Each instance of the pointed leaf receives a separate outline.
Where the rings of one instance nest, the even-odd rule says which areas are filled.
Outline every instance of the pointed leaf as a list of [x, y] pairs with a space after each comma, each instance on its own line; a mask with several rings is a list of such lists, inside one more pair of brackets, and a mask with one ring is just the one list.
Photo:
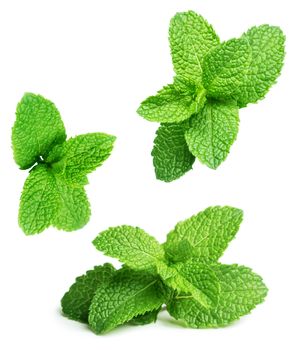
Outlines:
[[162, 124], [157, 131], [153, 151], [152, 149], [153, 163], [155, 168], [156, 178], [163, 181], [168, 182], [175, 180], [183, 175], [192, 168], [195, 158], [189, 150], [188, 146], [185, 139], [185, 128], [183, 124], [179, 123], [180, 124]]
[[167, 305], [167, 309], [171, 316], [186, 323], [186, 325], [195, 328], [204, 328], [219, 327], [227, 325], [238, 319], [242, 316], [247, 314], [259, 304], [263, 302], [267, 294], [267, 288], [260, 277], [247, 267], [235, 265], [223, 265], [217, 264], [212, 267], [219, 281], [221, 290], [217, 305], [214, 308], [208, 309], [203, 308], [199, 303], [192, 298], [185, 298], [177, 297], [171, 300]]
[[210, 207], [186, 220], [178, 223], [172, 231], [168, 234], [166, 243], [164, 244], [164, 248], [170, 260], [177, 262], [195, 258], [204, 262], [216, 261], [223, 253], [239, 229], [241, 223], [243, 218], [243, 212], [239, 209], [226, 206], [222, 207], [217, 206]]
[[201, 16], [192, 11], [178, 13], [171, 19], [169, 33], [171, 52], [174, 68], [176, 74], [195, 81], [197, 85], [200, 84], [202, 79], [202, 66], [205, 55], [213, 48], [219, 44], [219, 39], [211, 25]]

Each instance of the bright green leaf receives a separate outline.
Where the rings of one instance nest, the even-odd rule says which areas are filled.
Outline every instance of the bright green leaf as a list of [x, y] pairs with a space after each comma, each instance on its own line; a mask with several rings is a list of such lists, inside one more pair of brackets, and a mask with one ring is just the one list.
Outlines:
[[210, 207], [186, 220], [179, 222], [171, 232], [167, 236], [167, 240], [163, 247], [170, 260], [177, 262], [195, 258], [201, 261], [216, 261], [223, 254], [229, 243], [234, 237], [238, 231], [243, 218], [243, 212], [239, 209], [226, 206], [222, 207], [217, 206]]
[[66, 142], [54, 148], [46, 160], [48, 162], [53, 162], [52, 167], [55, 172], [64, 176], [67, 182], [71, 184], [79, 183], [80, 184], [86, 184], [86, 175], [93, 171], [103, 163], [109, 156], [113, 148], [113, 144], [115, 140], [114, 136], [101, 133], [90, 133], [81, 135], [71, 138]]
[[236, 139], [238, 131], [239, 124], [238, 107], [232, 102], [218, 102], [213, 101], [208, 103], [207, 103], [202, 111], [191, 119], [191, 127], [186, 131], [185, 136], [190, 152], [204, 164], [213, 169], [215, 169], [226, 159], [232, 145]]
[[237, 100], [239, 106], [244, 107], [249, 103], [254, 103], [265, 96], [271, 86], [275, 83], [277, 78], [280, 74], [283, 64], [285, 52], [285, 37], [280, 28], [267, 25], [260, 25], [262, 26], [250, 28], [243, 36], [244, 39], [248, 41], [252, 54], [252, 58], [244, 79], [244, 83], [239, 88], [234, 96]]
[[45, 157], [54, 145], [64, 142], [66, 138], [65, 128], [60, 116], [59, 112], [53, 103], [39, 95], [28, 93], [27, 92], [17, 106], [16, 116], [16, 120], [12, 130], [12, 143], [15, 161], [19, 165], [21, 169], [25, 169], [29, 168], [35, 164], [39, 157]]
[[212, 267], [219, 281], [221, 290], [219, 296], [218, 303], [214, 308], [208, 309], [203, 308], [199, 303], [192, 298], [178, 296], [167, 304], [167, 309], [171, 316], [186, 323], [186, 325], [195, 328], [207, 328], [224, 326], [229, 324], [238, 319], [242, 316], [247, 314], [259, 304], [263, 302], [267, 294], [267, 288], [263, 282], [261, 277], [254, 273], [247, 267], [235, 265], [223, 265], [217, 264]]
[[57, 213], [59, 208], [59, 197], [55, 189], [55, 180], [53, 174], [49, 171], [45, 165], [38, 165], [32, 169], [24, 185], [21, 197], [19, 211], [19, 224], [25, 234], [29, 235], [39, 233], [51, 225], [53, 219]]
[[209, 96], [211, 96], [215, 98], [224, 99], [228, 98], [234, 94], [243, 83], [246, 74], [251, 61], [251, 49], [246, 39], [232, 39], [221, 44], [208, 53], [205, 57], [203, 65], [203, 86], [207, 91]]
[[175, 73], [179, 75], [195, 81], [197, 84], [201, 84], [202, 74], [202, 66], [204, 57], [208, 52], [219, 44], [219, 39], [210, 24], [201, 16], [192, 11], [178, 13], [171, 19], [169, 33], [171, 52]]
[[128, 226], [124, 225], [124, 226], [113, 227], [99, 234], [93, 243], [96, 248], [107, 255], [118, 259], [133, 269], [147, 269], [154, 268], [157, 262], [164, 259], [164, 252], [163, 247], [159, 244], [155, 238], [149, 235], [143, 230], [137, 227]]
[[142, 271], [136, 271], [125, 268], [118, 271], [112, 279], [107, 283], [98, 288], [91, 304], [89, 318], [89, 323], [93, 331], [98, 334], [105, 333], [115, 328], [120, 325], [148, 312], [159, 309], [166, 300], [166, 289], [158, 277], [153, 275], [147, 274]]
[[158, 272], [166, 285], [175, 290], [181, 295], [185, 296], [190, 296], [198, 302], [202, 306], [206, 309], [217, 304], [219, 292], [219, 285], [216, 276], [211, 269], [207, 266], [196, 261], [189, 260], [185, 263], [174, 266], [170, 266], [160, 263], [158, 265]]
[[165, 123], [171, 123], [180, 122], [187, 119], [200, 108], [199, 103], [201, 99], [199, 94], [199, 100], [197, 104], [196, 98], [195, 91], [189, 90], [180, 91], [180, 82], [178, 85], [174, 84], [170, 84], [166, 86], [158, 92], [156, 96], [152, 96], [143, 101], [137, 111], [139, 115], [150, 121], [160, 122]]
[[90, 205], [85, 191], [83, 187], [79, 186], [72, 186], [68, 184], [63, 177], [55, 176], [55, 189], [59, 197], [59, 209], [57, 213], [52, 220], [52, 225], [59, 229], [66, 231], [71, 231], [79, 229], [86, 225], [89, 220], [91, 214]]

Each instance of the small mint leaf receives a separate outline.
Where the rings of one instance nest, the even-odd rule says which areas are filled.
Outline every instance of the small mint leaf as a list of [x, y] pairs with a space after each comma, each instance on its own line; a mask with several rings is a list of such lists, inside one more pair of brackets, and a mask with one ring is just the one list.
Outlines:
[[173, 181], [183, 175], [192, 168], [195, 158], [189, 150], [185, 137], [185, 128], [184, 124], [181, 123], [177, 124], [161, 124], [156, 133], [156, 137], [154, 141], [154, 147], [152, 151], [153, 162], [157, 179], [167, 182]]

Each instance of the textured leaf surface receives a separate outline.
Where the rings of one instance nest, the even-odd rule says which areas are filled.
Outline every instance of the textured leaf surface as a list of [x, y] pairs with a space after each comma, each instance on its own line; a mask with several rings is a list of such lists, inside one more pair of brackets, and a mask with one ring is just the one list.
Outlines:
[[161, 306], [160, 308], [152, 311], [146, 312], [145, 314], [135, 317], [129, 321], [129, 324], [134, 325], [144, 325], [156, 322], [157, 318], [158, 315], [161, 310]]
[[166, 293], [164, 287], [158, 277], [148, 274], [146, 274], [142, 271], [136, 271], [125, 268], [116, 273], [109, 283], [102, 285], [97, 291], [94, 297], [90, 308], [89, 323], [92, 329], [96, 333], [105, 333], [124, 323], [129, 321], [135, 317], [160, 308], [166, 299]]
[[51, 172], [48, 171], [46, 165], [38, 165], [32, 169], [24, 185], [21, 197], [19, 211], [19, 225], [27, 235], [39, 233], [51, 225], [53, 219], [57, 213], [59, 206], [59, 199], [55, 189], [55, 179]]
[[219, 44], [219, 39], [213, 29], [202, 16], [199, 15], [192, 11], [177, 13], [171, 20], [169, 32], [171, 52], [175, 73], [179, 75], [195, 81], [197, 84], [201, 83], [202, 75], [202, 66], [204, 57], [207, 52]]
[[65, 129], [58, 110], [52, 102], [39, 95], [35, 95], [31, 93], [27, 93], [18, 104], [16, 114], [16, 120], [12, 130], [12, 143], [15, 162], [23, 169], [31, 168], [40, 156], [45, 157], [53, 145], [64, 142], [66, 138]]
[[154, 166], [157, 179], [168, 182], [175, 180], [183, 175], [192, 168], [195, 158], [190, 152], [184, 136], [185, 132], [184, 124], [180, 123], [178, 124], [162, 124], [157, 131], [155, 140], [154, 141], [154, 147], [152, 151], [153, 161]]
[[275, 82], [281, 71], [285, 53], [285, 37], [280, 28], [267, 25], [260, 25], [262, 26], [250, 28], [242, 37], [247, 40], [250, 46], [252, 54], [252, 59], [245, 77], [244, 82], [237, 91], [234, 97], [236, 97], [240, 107], [244, 107], [249, 103], [254, 103], [263, 98], [270, 88]]
[[93, 171], [105, 161], [109, 156], [112, 150], [115, 139], [116, 137], [101, 133], [91, 133], [80, 135], [70, 139], [62, 145], [55, 147], [49, 155], [47, 161], [56, 161], [52, 166], [55, 172], [64, 176], [67, 182], [74, 183], [85, 184], [86, 180], [84, 176]]
[[86, 323], [88, 322], [89, 308], [96, 291], [100, 286], [100, 285], [109, 281], [116, 271], [111, 264], [106, 263], [102, 266], [97, 266], [92, 270], [88, 271], [83, 276], [77, 277], [75, 283], [71, 286], [69, 290], [63, 297], [61, 301], [62, 310], [64, 315], [71, 319], [79, 321]]
[[217, 302], [219, 291], [219, 285], [216, 276], [212, 270], [207, 267], [207, 266], [196, 261], [187, 261], [186, 263], [175, 266], [167, 266], [164, 264], [158, 264], [158, 272], [166, 285], [175, 290], [180, 294], [190, 296], [198, 302], [203, 308], [208, 308], [217, 304]]
[[191, 90], [182, 91], [174, 84], [169, 84], [159, 91], [156, 96], [152, 96], [143, 101], [137, 111], [139, 115], [150, 121], [169, 123], [180, 122], [184, 120], [189, 119], [192, 114], [195, 113], [198, 107], [192, 92]]
[[191, 127], [186, 131], [185, 136], [190, 152], [200, 160], [204, 164], [213, 169], [215, 169], [226, 159], [232, 145], [236, 139], [238, 131], [239, 123], [238, 107], [232, 102], [214, 102], [214, 101], [206, 104], [202, 111], [191, 119]]
[[203, 69], [203, 86], [208, 90], [208, 95], [217, 98], [227, 98], [236, 92], [239, 86], [243, 84], [245, 76], [251, 60], [251, 49], [246, 39], [232, 39], [219, 45], [207, 54], [204, 60]]
[[261, 277], [254, 273], [248, 267], [233, 265], [218, 265], [213, 266], [213, 270], [216, 274], [220, 284], [221, 289], [217, 306], [208, 310], [204, 308], [192, 298], [177, 298], [168, 303], [167, 308], [168, 312], [176, 319], [184, 321], [188, 326], [196, 328], [206, 328], [224, 326], [229, 324], [238, 319], [242, 316], [247, 314], [259, 304], [263, 302], [267, 293], [267, 289], [263, 282]]
[[27, 235], [39, 233], [51, 225], [66, 231], [70, 231], [78, 229], [82, 227], [88, 222], [90, 215], [90, 207], [87, 196], [83, 187], [79, 186], [74, 187], [67, 184], [63, 178], [54, 175], [52, 171], [44, 164], [40, 164], [33, 168], [26, 181], [22, 192], [19, 211], [19, 222], [20, 226]]
[[66, 231], [71, 231], [79, 229], [86, 225], [89, 220], [91, 214], [90, 205], [85, 191], [83, 187], [79, 186], [74, 187], [66, 183], [64, 179], [57, 176], [55, 178], [55, 189], [58, 195], [59, 199], [59, 209], [57, 213], [54, 217], [52, 221], [52, 225], [59, 229]]
[[99, 234], [93, 243], [97, 249], [112, 257], [117, 258], [122, 262], [135, 269], [148, 269], [155, 266], [157, 261], [164, 259], [164, 252], [163, 247], [159, 244], [155, 238], [149, 235], [143, 230], [137, 227], [133, 227], [124, 225], [123, 226], [113, 227]]
[[185, 261], [192, 258], [196, 258], [202, 261], [216, 261], [224, 252], [230, 242], [238, 231], [243, 218], [243, 212], [239, 209], [226, 206], [222, 207], [217, 206], [210, 207], [186, 220], [178, 223], [172, 231], [168, 234], [166, 242], [164, 246], [166, 253], [171, 260], [176, 262]]

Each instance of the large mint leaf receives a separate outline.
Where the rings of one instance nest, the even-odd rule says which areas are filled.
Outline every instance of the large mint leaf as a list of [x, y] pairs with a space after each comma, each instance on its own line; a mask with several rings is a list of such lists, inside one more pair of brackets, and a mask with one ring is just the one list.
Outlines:
[[224, 99], [228, 98], [234, 94], [243, 83], [246, 74], [251, 61], [251, 49], [246, 39], [232, 39], [221, 44], [208, 53], [204, 59], [203, 68], [203, 86], [207, 89], [208, 95], [215, 98]]
[[201, 261], [216, 261], [223, 253], [239, 229], [241, 223], [243, 218], [243, 212], [239, 209], [226, 206], [222, 207], [217, 206], [210, 207], [186, 220], [178, 223], [172, 231], [168, 234], [166, 243], [164, 244], [164, 248], [169, 259], [176, 262], [183, 261], [187, 261], [188, 259], [195, 258]]
[[188, 326], [195, 328], [207, 328], [224, 326], [229, 324], [238, 319], [242, 316], [247, 314], [259, 304], [263, 302], [267, 293], [267, 288], [260, 277], [247, 267], [235, 265], [225, 265], [215, 264], [212, 268], [218, 278], [220, 286], [220, 292], [217, 305], [215, 307], [208, 309], [203, 308], [199, 303], [192, 298], [178, 296], [167, 304], [167, 309], [171, 316], [182, 321]]
[[117, 258], [122, 262], [134, 269], [147, 269], [154, 268], [158, 260], [164, 260], [164, 252], [163, 247], [159, 244], [155, 238], [149, 235], [143, 230], [137, 227], [122, 225], [124, 226], [113, 227], [99, 234], [93, 242], [94, 246], [99, 250], [112, 257]]
[[112, 279], [98, 288], [90, 307], [89, 322], [92, 329], [95, 333], [105, 333], [133, 319], [138, 316], [154, 310], [158, 310], [167, 299], [166, 295], [167, 291], [158, 277], [153, 275], [147, 274], [142, 271], [134, 271], [124, 267], [123, 269], [118, 271]]
[[211, 25], [201, 16], [192, 11], [177, 13], [171, 20], [170, 24], [169, 35], [172, 59], [175, 71], [177, 75], [185, 77], [196, 82], [196, 84], [200, 84], [202, 79], [202, 68], [204, 57], [210, 50], [219, 44], [219, 39]]
[[14, 158], [17, 164], [23, 169], [29, 168], [36, 163], [39, 157], [45, 157], [54, 145], [64, 142], [66, 138], [65, 128], [60, 116], [59, 112], [53, 103], [39, 95], [27, 93], [18, 104], [16, 112], [16, 119], [12, 131], [12, 145], [14, 154]]
[[205, 106], [203, 110], [192, 118], [190, 128], [186, 131], [185, 136], [190, 152], [204, 164], [213, 169], [215, 169], [226, 159], [232, 145], [236, 139], [239, 125], [239, 121], [238, 108], [234, 102], [224, 102], [210, 101]]
[[254, 103], [263, 98], [266, 94], [271, 86], [275, 83], [277, 78], [280, 74], [283, 64], [285, 52], [285, 36], [279, 27], [265, 25], [251, 28], [242, 36], [248, 43], [251, 49], [252, 54], [252, 58], [244, 79], [243, 84], [239, 87], [234, 96], [237, 100], [240, 107], [244, 107], [249, 103]]

